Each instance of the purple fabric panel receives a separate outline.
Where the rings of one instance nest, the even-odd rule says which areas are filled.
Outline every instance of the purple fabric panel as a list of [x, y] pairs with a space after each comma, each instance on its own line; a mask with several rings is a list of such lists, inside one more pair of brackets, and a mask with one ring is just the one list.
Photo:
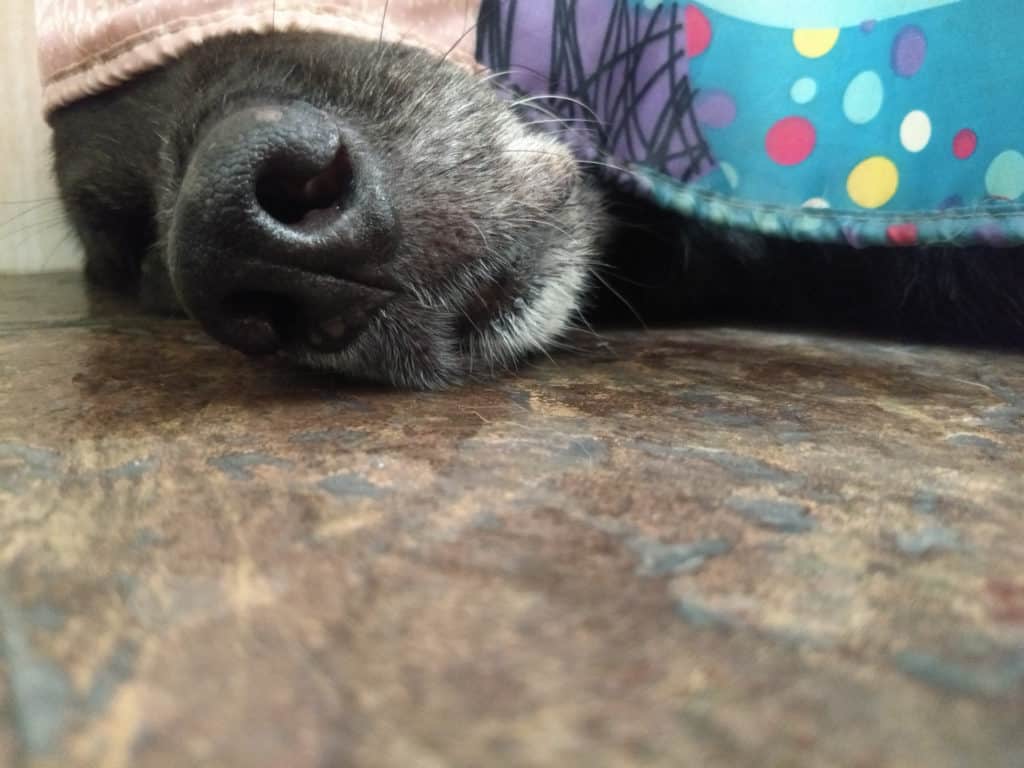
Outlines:
[[689, 82], [683, 7], [672, 3], [649, 9], [633, 0], [484, 0], [479, 27], [478, 59], [500, 75], [496, 79], [520, 99], [530, 98], [531, 118], [553, 126], [584, 158], [601, 158], [608, 163], [643, 164], [684, 182], [703, 176], [713, 165], [710, 151], [697, 125], [694, 95]]

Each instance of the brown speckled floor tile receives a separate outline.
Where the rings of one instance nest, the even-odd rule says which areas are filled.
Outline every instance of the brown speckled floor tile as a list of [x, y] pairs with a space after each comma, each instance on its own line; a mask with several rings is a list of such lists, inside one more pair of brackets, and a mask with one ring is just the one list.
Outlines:
[[77, 275], [0, 280], [0, 765], [148, 768], [191, 765], [305, 768], [447, 766], [1024, 766], [1024, 359], [982, 351], [953, 351], [737, 330], [693, 330], [611, 334], [584, 355], [537, 363], [516, 377], [442, 393], [403, 393], [356, 388], [237, 356], [210, 343], [189, 323], [140, 316], [113, 301], [88, 302]]

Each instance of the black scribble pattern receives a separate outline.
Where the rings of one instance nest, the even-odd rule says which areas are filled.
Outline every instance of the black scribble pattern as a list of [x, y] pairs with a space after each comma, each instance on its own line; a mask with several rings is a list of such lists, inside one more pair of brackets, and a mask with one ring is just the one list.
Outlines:
[[683, 7], [672, 3], [649, 9], [632, 0], [614, 0], [601, 8], [594, 2], [581, 4], [576, 0], [554, 0], [542, 6], [535, 0], [484, 0], [478, 27], [478, 57], [513, 96], [517, 105], [527, 109], [533, 122], [552, 124], [582, 157], [615, 166], [606, 169], [623, 178], [630, 174], [616, 163], [646, 165], [685, 183], [704, 175], [713, 165], [712, 153], [699, 128], [695, 113], [695, 93], [687, 75]]

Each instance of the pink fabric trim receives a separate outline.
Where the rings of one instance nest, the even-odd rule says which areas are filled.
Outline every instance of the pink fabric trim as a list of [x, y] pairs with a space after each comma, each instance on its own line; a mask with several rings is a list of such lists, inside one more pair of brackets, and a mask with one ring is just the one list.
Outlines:
[[[44, 107], [47, 115], [59, 107], [114, 86], [142, 72], [158, 66], [206, 40], [231, 34], [297, 30], [346, 34], [374, 40], [380, 36], [385, 0], [37, 0], [36, 10]], [[383, 38], [445, 53], [462, 38], [449, 58], [467, 67], [474, 67], [475, 35], [471, 32], [481, 0], [390, 0]]]

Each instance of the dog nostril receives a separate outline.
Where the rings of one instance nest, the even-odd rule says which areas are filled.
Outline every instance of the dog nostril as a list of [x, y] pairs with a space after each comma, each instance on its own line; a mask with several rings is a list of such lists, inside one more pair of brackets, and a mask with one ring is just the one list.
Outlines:
[[250, 354], [269, 354], [277, 351], [295, 336], [300, 314], [298, 306], [288, 297], [266, 292], [250, 292], [230, 295], [224, 299], [222, 305], [225, 333], [229, 336], [236, 347]]
[[257, 202], [268, 214], [281, 223], [292, 226], [301, 224], [318, 212], [341, 210], [346, 207], [354, 186], [354, 173], [351, 159], [346, 147], [340, 146], [329, 164], [313, 177], [298, 176], [280, 164], [274, 163], [257, 178], [255, 191]]

